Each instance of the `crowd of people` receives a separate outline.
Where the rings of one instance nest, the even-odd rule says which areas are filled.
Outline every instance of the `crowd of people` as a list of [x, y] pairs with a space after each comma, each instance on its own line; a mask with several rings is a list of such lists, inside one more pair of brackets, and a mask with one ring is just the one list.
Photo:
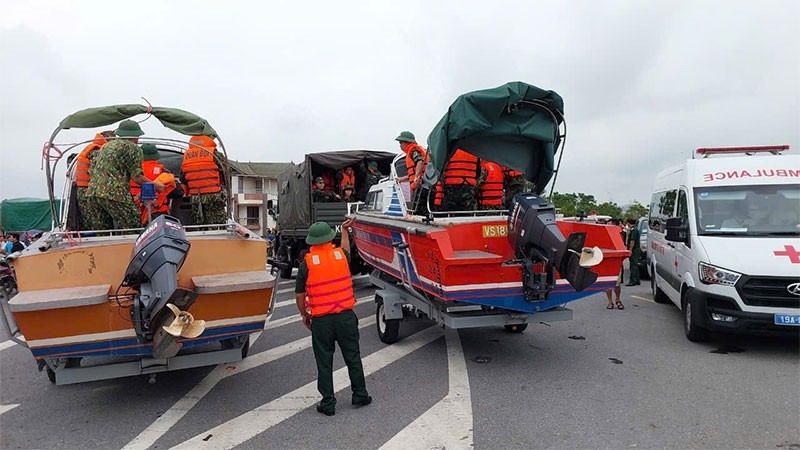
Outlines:
[[378, 162], [373, 160], [365, 160], [355, 166], [348, 166], [335, 172], [328, 170], [323, 171], [320, 176], [314, 177], [312, 189], [312, 202], [348, 202], [365, 201], [370, 188], [385, 176], [378, 170]]

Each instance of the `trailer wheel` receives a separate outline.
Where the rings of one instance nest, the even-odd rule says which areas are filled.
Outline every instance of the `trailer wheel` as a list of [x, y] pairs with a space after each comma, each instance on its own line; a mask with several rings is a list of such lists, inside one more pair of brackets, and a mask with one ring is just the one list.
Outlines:
[[376, 310], [376, 322], [378, 334], [381, 341], [387, 344], [397, 343], [399, 335], [400, 319], [385, 319], [384, 305], [383, 302], [378, 302]]
[[506, 325], [504, 327], [507, 332], [514, 333], [521, 333], [525, 330], [526, 330], [528, 326], [527, 322], [522, 324]]

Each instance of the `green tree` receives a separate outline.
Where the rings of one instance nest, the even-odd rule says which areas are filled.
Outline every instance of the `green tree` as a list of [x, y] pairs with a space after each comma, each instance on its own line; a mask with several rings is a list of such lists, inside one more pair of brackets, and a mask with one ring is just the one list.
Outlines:
[[579, 193], [574, 195], [578, 196], [577, 197], [577, 203], [576, 207], [579, 214], [582, 213], [586, 215], [590, 215], [591, 211], [597, 211], [597, 204], [594, 195], [581, 193]]
[[637, 201], [634, 201], [628, 208], [625, 214], [625, 219], [633, 218], [633, 219], [637, 220], [642, 217], [648, 216], [648, 208], [644, 206]]
[[565, 194], [554, 192], [550, 201], [554, 204], [558, 211], [566, 217], [575, 216], [577, 211], [576, 209], [577, 203], [577, 198], [576, 194]]
[[616, 203], [612, 202], [605, 202], [599, 205], [598, 205], [596, 210], [599, 215], [605, 215], [610, 216], [613, 218], [622, 218], [622, 210]]

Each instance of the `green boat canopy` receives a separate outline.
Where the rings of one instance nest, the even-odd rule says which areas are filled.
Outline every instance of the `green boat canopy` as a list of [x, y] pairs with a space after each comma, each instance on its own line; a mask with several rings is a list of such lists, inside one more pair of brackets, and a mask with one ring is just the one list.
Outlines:
[[425, 183], [433, 186], [456, 149], [462, 149], [476, 156], [522, 172], [534, 185], [534, 193], [540, 194], [555, 172], [554, 157], [561, 141], [560, 126], [563, 121], [563, 100], [557, 93], [541, 89], [522, 82], [511, 82], [496, 88], [476, 91], [461, 95], [450, 107], [446, 115], [441, 119], [428, 137], [428, 153], [430, 158], [424, 178]]
[[63, 119], [59, 125], [59, 129], [84, 128], [96, 128], [110, 125], [137, 115], [151, 113], [167, 128], [188, 136], [205, 135], [215, 139], [218, 135], [205, 119], [186, 111], [174, 108], [154, 107], [149, 111], [147, 106], [136, 104], [124, 104], [84, 109], [74, 113]]

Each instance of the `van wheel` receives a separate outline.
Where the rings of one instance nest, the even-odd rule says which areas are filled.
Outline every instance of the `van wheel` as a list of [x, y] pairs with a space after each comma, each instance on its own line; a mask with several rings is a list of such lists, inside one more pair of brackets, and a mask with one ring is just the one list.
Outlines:
[[655, 267], [651, 265], [651, 274], [650, 279], [651, 289], [655, 303], [664, 304], [670, 303], [670, 301], [666, 294], [657, 286], [655, 271]]
[[694, 301], [691, 300], [688, 288], [682, 296], [683, 314], [684, 328], [686, 336], [691, 342], [702, 342], [707, 339], [707, 335], [705, 331], [697, 325], [698, 321], [697, 319], [698, 315], [702, 313], [698, 308]]
[[506, 325], [504, 325], [505, 331], [509, 332], [510, 333], [522, 333], [528, 326], [527, 322], [522, 324]]
[[399, 335], [400, 319], [386, 319], [385, 316], [384, 306], [383, 302], [378, 302], [376, 309], [376, 322], [378, 334], [381, 341], [387, 344], [392, 344], [398, 341]]

